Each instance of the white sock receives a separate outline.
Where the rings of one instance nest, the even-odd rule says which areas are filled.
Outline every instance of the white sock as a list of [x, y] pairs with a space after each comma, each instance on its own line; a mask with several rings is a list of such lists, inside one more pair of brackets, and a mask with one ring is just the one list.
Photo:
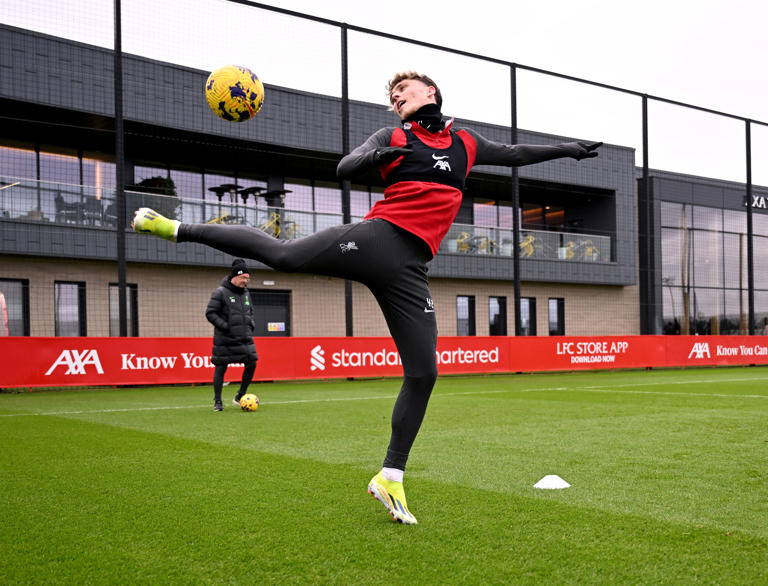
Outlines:
[[179, 227], [181, 222], [173, 219], [174, 229], [173, 235], [174, 239], [177, 238], [178, 234]]
[[382, 476], [387, 480], [393, 482], [398, 482], [402, 483], [403, 479], [404, 471], [399, 469], [384, 467], [382, 469]]

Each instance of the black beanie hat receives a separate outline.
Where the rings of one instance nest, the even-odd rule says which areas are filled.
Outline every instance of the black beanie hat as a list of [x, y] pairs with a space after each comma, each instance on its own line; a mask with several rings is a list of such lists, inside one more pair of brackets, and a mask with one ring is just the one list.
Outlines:
[[242, 274], [249, 273], [249, 271], [244, 260], [239, 258], [232, 261], [232, 269], [230, 274], [230, 278], [237, 276]]

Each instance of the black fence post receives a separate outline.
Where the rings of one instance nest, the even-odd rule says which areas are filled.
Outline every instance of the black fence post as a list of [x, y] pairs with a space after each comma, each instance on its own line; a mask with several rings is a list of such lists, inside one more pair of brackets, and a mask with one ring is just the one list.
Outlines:
[[[348, 66], [348, 29], [345, 23], [340, 26], [341, 38], [341, 82], [342, 86], [341, 111], [342, 157], [350, 152], [349, 121]], [[354, 317], [352, 284], [351, 280], [345, 280], [344, 286], [345, 296], [345, 335], [350, 337], [354, 335], [353, 321]], [[351, 223], [351, 186], [350, 181], [344, 179], [341, 183], [342, 207], [342, 220], [345, 225]]]
[[754, 237], [753, 230], [753, 212], [752, 208], [753, 198], [751, 148], [751, 120], [745, 120], [746, 160], [746, 196], [747, 218], [747, 273], [748, 295], [748, 335], [755, 335], [754, 289], [753, 241]]
[[[513, 216], [513, 261], [514, 283], [513, 311], [515, 324], [514, 331], [516, 336], [522, 336], [521, 308], [520, 248], [520, 214], [519, 179], [518, 167], [511, 167], [511, 185]], [[517, 98], [517, 80], [516, 76], [517, 68], [516, 64], [510, 64], [511, 118], [511, 141], [513, 145], [518, 143]]]
[[642, 177], [638, 195], [638, 234], [640, 293], [640, 334], [656, 334], [660, 333], [658, 326], [658, 314], [655, 293], [655, 271], [656, 267], [653, 231], [654, 227], [654, 200], [649, 171], [649, 140], [648, 117], [648, 95], [643, 95], [641, 100], [642, 116], [642, 150], [643, 156]]
[[124, 337], [128, 335], [127, 309], [126, 262], [126, 206], [124, 184], [125, 186], [125, 174], [123, 100], [122, 52], [121, 41], [121, 0], [114, 0], [114, 86], [115, 98], [114, 109], [115, 151], [115, 196], [117, 213], [116, 226], [116, 236], [118, 271], [119, 336]]

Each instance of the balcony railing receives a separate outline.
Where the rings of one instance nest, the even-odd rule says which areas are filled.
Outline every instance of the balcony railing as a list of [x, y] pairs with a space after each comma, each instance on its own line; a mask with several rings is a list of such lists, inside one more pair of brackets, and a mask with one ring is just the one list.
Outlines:
[[[611, 261], [611, 237], [603, 235], [539, 230], [530, 230], [522, 229], [520, 233], [519, 249], [521, 259], [555, 260], [574, 262], [595, 262], [606, 263]], [[484, 227], [454, 223], [441, 244], [440, 252], [459, 254], [491, 255], [511, 257], [514, 253], [513, 246], [514, 241], [512, 228]]]
[[[329, 227], [342, 224], [342, 214], [303, 211], [269, 207], [264, 204], [182, 198], [126, 190], [126, 223], [129, 224], [135, 210], [140, 207], [150, 207], [167, 216], [188, 223], [214, 223], [247, 225], [256, 227], [278, 238], [289, 239], [303, 237]], [[117, 209], [114, 189], [91, 187], [0, 176], [0, 219], [75, 225], [114, 229], [117, 224]], [[604, 235], [536, 230], [521, 230], [519, 246], [521, 259], [530, 259], [605, 263], [611, 261], [611, 237]], [[513, 257], [513, 231], [507, 228], [485, 227], [463, 224], [453, 224], [441, 245], [440, 253]], [[353, 217], [354, 222], [363, 218]]]

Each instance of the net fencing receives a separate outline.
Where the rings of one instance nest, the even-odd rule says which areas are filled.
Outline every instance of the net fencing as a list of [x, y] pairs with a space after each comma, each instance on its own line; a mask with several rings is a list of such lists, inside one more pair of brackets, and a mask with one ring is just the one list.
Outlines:
[[[455, 117], [455, 124], [501, 143], [553, 144], [571, 141], [604, 141], [598, 158], [585, 161], [559, 160], [518, 168], [479, 165], [469, 175], [460, 210], [429, 270], [440, 335], [762, 334], [768, 319], [768, 263], [759, 253], [768, 237], [768, 170], [751, 164], [768, 155], [768, 127], [762, 123], [613, 86], [602, 80], [588, 80], [238, 0], [176, 0], [165, 3], [10, 0], [0, 16], [0, 105], [0, 257], [0, 334], [7, 335], [172, 336], [210, 335], [204, 312], [211, 293], [228, 274], [232, 257], [198, 245], [175, 244], [134, 234], [128, 226], [137, 207], [147, 206], [181, 222], [249, 225], [280, 239], [297, 239], [340, 224], [359, 221], [385, 193], [381, 176], [373, 173], [342, 183], [335, 174], [340, 157], [379, 129], [400, 122], [388, 107], [384, 84], [398, 71], [413, 70], [429, 75], [441, 87], [444, 114]], [[250, 286], [262, 336], [387, 336], [387, 329], [372, 295], [362, 285], [314, 275], [282, 273], [253, 261]], [[251, 68], [265, 84], [265, 105], [252, 120], [236, 124], [215, 116], [205, 101], [203, 88], [210, 72], [230, 63]], [[482, 97], [467, 85], [482, 79]]]

